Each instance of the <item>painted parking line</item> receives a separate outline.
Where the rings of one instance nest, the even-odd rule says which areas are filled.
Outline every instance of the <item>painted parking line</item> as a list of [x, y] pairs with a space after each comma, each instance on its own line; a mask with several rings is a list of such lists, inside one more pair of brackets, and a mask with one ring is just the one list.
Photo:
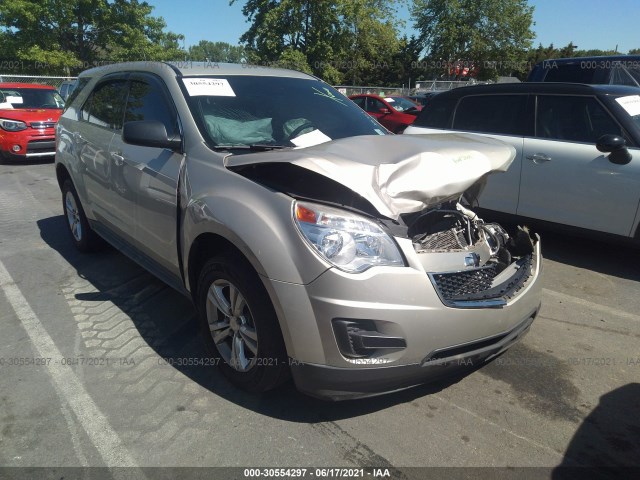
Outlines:
[[[67, 404], [73, 412], [102, 458], [107, 467], [139, 467], [136, 463], [111, 425], [87, 392], [70, 366], [49, 362], [47, 366], [48, 372], [52, 379], [55, 389], [63, 404]], [[39, 356], [49, 358], [63, 358], [61, 353], [32, 309], [2, 262], [0, 260], [0, 286], [13, 310], [22, 324]], [[116, 478], [122, 474], [127, 478], [131, 472], [115, 469], [111, 472]], [[138, 471], [135, 478], [144, 478], [142, 471]]]
[[635, 314], [620, 310], [593, 302], [577, 297], [547, 289], [543, 289], [544, 294], [560, 300], [577, 304], [594, 311], [616, 316], [637, 322], [640, 322], [640, 316]]

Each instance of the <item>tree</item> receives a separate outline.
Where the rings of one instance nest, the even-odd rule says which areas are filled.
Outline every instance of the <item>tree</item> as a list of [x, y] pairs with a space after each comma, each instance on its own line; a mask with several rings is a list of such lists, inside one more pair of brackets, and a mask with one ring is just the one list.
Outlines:
[[[298, 51], [304, 56], [306, 65], [317, 72], [331, 71], [334, 45], [336, 36], [339, 30], [339, 17], [334, 1], [294, 0], [247, 0], [242, 11], [251, 24], [240, 40], [244, 43], [248, 51], [249, 60], [255, 63], [269, 64], [278, 62], [286, 51]], [[230, 0], [231, 5], [237, 0]]]
[[[248, 59], [253, 62], [268, 63], [279, 62], [286, 52], [296, 51], [302, 54], [306, 64], [314, 73], [330, 83], [337, 83], [341, 81], [372, 81], [377, 78], [383, 79], [383, 57], [388, 64], [391, 55], [399, 50], [400, 46], [395, 25], [388, 19], [393, 17], [394, 6], [397, 0], [247, 0], [242, 11], [250, 23], [250, 27], [241, 38], [247, 49]], [[238, 0], [230, 0], [231, 5]]]
[[151, 60], [184, 58], [184, 53], [179, 46], [180, 35], [164, 31], [166, 25], [162, 17], [151, 17], [152, 7], [144, 1], [130, 0], [3, 0], [0, 4], [0, 30], [3, 36], [3, 55], [25, 61], [40, 73], [64, 72], [69, 75], [69, 70], [80, 70], [97, 62], [131, 60]]
[[401, 42], [398, 38], [397, 26], [389, 19], [394, 17], [395, 11], [394, 2], [382, 0], [350, 0], [337, 3], [341, 21], [340, 43], [341, 47], [340, 52], [344, 60], [340, 66], [344, 79], [354, 85], [383, 85], [388, 78], [393, 75], [394, 66], [393, 62], [401, 49]]
[[461, 61], [463, 66], [478, 70], [478, 78], [490, 78], [520, 70], [526, 69], [526, 56], [535, 34], [531, 29], [533, 21], [533, 7], [528, 6], [527, 0], [414, 0], [412, 12], [415, 20], [415, 28], [420, 32], [419, 37], [430, 61], [447, 67]]
[[245, 60], [245, 54], [243, 46], [235, 46], [225, 42], [213, 42], [205, 40], [202, 40], [196, 45], [189, 47], [188, 55], [191, 60], [198, 61], [223, 62], [234, 63], [239, 63]]
[[637, 48], [629, 50], [628, 55], [640, 55], [640, 48]]

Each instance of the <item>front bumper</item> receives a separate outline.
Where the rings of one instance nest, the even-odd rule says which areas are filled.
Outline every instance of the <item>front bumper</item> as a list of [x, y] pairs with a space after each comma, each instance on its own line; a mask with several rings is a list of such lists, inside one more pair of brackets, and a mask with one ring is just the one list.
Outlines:
[[451, 349], [452, 353], [455, 348], [465, 349], [465, 353], [425, 358], [423, 362], [415, 364], [396, 366], [361, 368], [338, 368], [322, 365], [307, 364], [291, 361], [291, 370], [297, 388], [304, 393], [323, 399], [340, 400], [368, 397], [407, 388], [472, 370], [501, 354], [518, 341], [527, 333], [537, 314], [537, 310], [510, 331], [465, 345], [456, 346]]
[[[14, 160], [18, 161], [27, 159], [48, 157], [53, 158], [55, 154], [55, 133], [53, 128], [48, 128], [43, 130], [29, 129], [23, 131], [14, 133], [4, 132], [0, 137], [0, 155], [6, 160]], [[15, 151], [13, 146], [18, 146], [19, 150]]]
[[[408, 387], [445, 376], [468, 367], [489, 360], [508, 348], [525, 334], [540, 308], [541, 294], [540, 274], [541, 270], [540, 242], [537, 242], [529, 277], [521, 288], [502, 305], [480, 302], [474, 307], [458, 308], [445, 305], [425, 270], [409, 267], [378, 267], [353, 275], [331, 268], [307, 285], [271, 281], [269, 286], [281, 324], [291, 362], [293, 377], [298, 389], [310, 395], [332, 399], [349, 398], [372, 395]], [[336, 321], [362, 322], [374, 325], [377, 331], [390, 338], [404, 339], [406, 347], [379, 351], [366, 358], [351, 358], [344, 355], [344, 342], [339, 342], [335, 328]]]

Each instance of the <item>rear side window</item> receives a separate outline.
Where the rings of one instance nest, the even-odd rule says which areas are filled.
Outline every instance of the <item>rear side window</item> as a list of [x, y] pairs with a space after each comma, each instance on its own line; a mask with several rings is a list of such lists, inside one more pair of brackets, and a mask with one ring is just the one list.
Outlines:
[[352, 99], [354, 100], [352, 101], [361, 108], [364, 109], [365, 109], [366, 97], [360, 97]]
[[565, 64], [555, 65], [551, 63], [544, 78], [544, 82], [559, 82], [582, 83], [588, 84], [597, 83], [595, 80], [596, 73], [602, 74], [596, 66], [593, 69], [590, 62], [580, 62], [582, 63], [570, 64]]
[[457, 99], [440, 94], [429, 100], [420, 113], [413, 125], [420, 127], [440, 129], [446, 129], [451, 128], [451, 118], [454, 111]]
[[386, 108], [387, 108], [385, 104], [379, 100], [371, 97], [367, 97], [366, 111], [372, 113], [379, 113], [381, 109]]
[[99, 84], [95, 89], [81, 110], [81, 118], [87, 122], [114, 130], [121, 130], [124, 108], [127, 91], [127, 84], [125, 80], [115, 80]]
[[65, 108], [71, 105], [79, 94], [85, 87], [91, 79], [90, 77], [82, 77], [77, 79], [73, 85], [73, 88], [69, 88], [69, 94], [65, 102]]
[[459, 103], [455, 113], [453, 128], [458, 130], [509, 135], [524, 135], [523, 127], [524, 123], [527, 95], [476, 95], [463, 98]]
[[559, 140], [590, 143], [595, 144], [602, 135], [609, 134], [624, 135], [622, 129], [609, 113], [594, 97], [584, 96], [562, 96], [542, 95], [537, 98], [536, 137]]
[[133, 80], [130, 84], [130, 89], [126, 107], [124, 121], [126, 122], [130, 121], [149, 120], [158, 121], [164, 124], [168, 134], [170, 137], [178, 133], [177, 124], [177, 117], [173, 109], [168, 103], [160, 87], [155, 82], [151, 83], [137, 80]]

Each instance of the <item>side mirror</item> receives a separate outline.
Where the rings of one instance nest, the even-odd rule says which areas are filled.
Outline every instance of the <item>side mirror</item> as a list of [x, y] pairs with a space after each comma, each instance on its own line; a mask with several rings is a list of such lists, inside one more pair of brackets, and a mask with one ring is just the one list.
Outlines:
[[164, 124], [158, 121], [130, 121], [123, 124], [123, 130], [122, 137], [125, 143], [135, 145], [174, 150], [179, 149], [182, 141], [178, 138], [169, 138]]
[[596, 145], [597, 150], [604, 153], [611, 153], [608, 157], [609, 161], [612, 163], [620, 165], [626, 165], [631, 161], [632, 157], [626, 146], [625, 140], [619, 135], [608, 134], [600, 137]]
[[387, 108], [383, 107], [378, 110], [378, 113], [385, 115], [390, 113], [390, 110]]

